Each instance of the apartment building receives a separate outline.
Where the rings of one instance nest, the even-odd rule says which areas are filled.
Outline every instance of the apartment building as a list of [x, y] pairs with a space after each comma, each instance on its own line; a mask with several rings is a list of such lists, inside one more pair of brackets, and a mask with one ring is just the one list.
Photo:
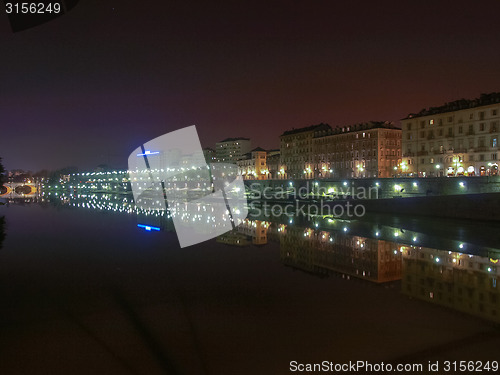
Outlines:
[[330, 129], [318, 129], [314, 131], [313, 140], [313, 163], [311, 167], [313, 178], [360, 178], [377, 177], [386, 178], [399, 174], [398, 170], [401, 160], [401, 130], [389, 122], [378, 122], [373, 121]]
[[424, 109], [417, 113], [410, 114], [401, 122], [403, 135], [402, 143], [403, 153], [401, 167], [402, 174], [413, 176], [455, 176], [498, 175], [498, 142], [500, 130], [500, 93], [482, 94], [479, 98], [472, 100], [463, 99], [448, 103], [441, 106]]
[[242, 156], [250, 151], [251, 147], [251, 143], [250, 139], [246, 138], [228, 138], [216, 143], [216, 158], [218, 162], [232, 163], [236, 163], [237, 160], [241, 159]]
[[254, 149], [248, 153], [244, 154], [236, 163], [238, 166], [239, 173], [247, 180], [264, 180], [269, 178], [269, 172], [266, 161], [267, 155], [267, 151], [259, 147]]
[[279, 177], [280, 179], [293, 178], [314, 178], [314, 165], [313, 140], [316, 132], [321, 131], [332, 130], [328, 124], [321, 123], [321, 124], [285, 131], [280, 137], [280, 160], [281, 164]]

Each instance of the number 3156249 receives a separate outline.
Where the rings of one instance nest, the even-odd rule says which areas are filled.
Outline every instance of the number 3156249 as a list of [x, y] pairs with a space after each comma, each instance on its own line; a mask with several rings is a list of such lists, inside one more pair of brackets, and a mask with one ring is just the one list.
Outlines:
[[52, 3], [22, 2], [24, 3], [6, 3], [5, 5], [6, 13], [9, 14], [13, 13], [18, 14], [33, 14], [56, 13], [61, 13], [61, 4], [56, 2]]

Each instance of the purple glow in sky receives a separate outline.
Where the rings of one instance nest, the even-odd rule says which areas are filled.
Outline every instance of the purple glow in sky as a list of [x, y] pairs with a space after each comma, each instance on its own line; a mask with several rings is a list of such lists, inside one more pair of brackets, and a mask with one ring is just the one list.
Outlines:
[[334, 126], [372, 120], [397, 121], [411, 112], [461, 98], [474, 98], [485, 92], [500, 91], [500, 28], [497, 15], [500, 10], [499, 1], [463, 2], [452, 1], [424, 2], [381, 1], [377, 2], [281, 1], [199, 2], [83, 0], [67, 15], [32, 29], [12, 34], [5, 14], [0, 17], [0, 154], [7, 169], [19, 168], [32, 170], [51, 169], [74, 165], [86, 170], [104, 162], [124, 168], [129, 153], [145, 141], [179, 128], [196, 124], [203, 146], [209, 146], [226, 137], [249, 137], [255, 147], [278, 148], [280, 135], [284, 130], [324, 122]]

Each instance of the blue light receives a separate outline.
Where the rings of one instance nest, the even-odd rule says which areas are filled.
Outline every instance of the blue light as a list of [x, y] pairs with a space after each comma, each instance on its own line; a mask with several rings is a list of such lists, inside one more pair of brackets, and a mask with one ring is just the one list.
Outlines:
[[141, 156], [150, 155], [158, 154], [161, 152], [154, 151], [154, 152], [147, 150], [143, 153], [137, 154], [137, 156]]
[[158, 227], [150, 226], [141, 224], [137, 224], [138, 227], [141, 228], [145, 229], [146, 231], [150, 231], [154, 230], [156, 231], [160, 231], [160, 228]]

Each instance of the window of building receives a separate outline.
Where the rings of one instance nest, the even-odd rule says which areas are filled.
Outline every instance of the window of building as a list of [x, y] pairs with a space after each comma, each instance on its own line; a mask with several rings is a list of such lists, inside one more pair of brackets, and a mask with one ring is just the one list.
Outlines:
[[434, 125], [434, 119], [430, 119], [429, 122], [430, 125]]
[[485, 112], [483, 111], [482, 111], [478, 113], [479, 117], [480, 120], [484, 120], [484, 116]]
[[474, 161], [474, 155], [470, 155], [469, 157], [469, 161]]
[[448, 128], [448, 132], [447, 136], [450, 137], [453, 135], [452, 130], [452, 128]]
[[497, 153], [493, 153], [491, 156], [491, 160], [497, 160]]
[[490, 132], [496, 132], [497, 130], [497, 122], [495, 121], [493, 122], [491, 122], [490, 125]]
[[430, 158], [430, 164], [433, 164], [434, 162], [434, 158]]
[[497, 110], [495, 109], [494, 108], [491, 112], [492, 116], [496, 116], [497, 114]]
[[496, 137], [492, 137], [491, 142], [491, 146], [493, 147], [497, 147], [497, 139]]
[[474, 129], [473, 128], [473, 124], [470, 124], [469, 127], [468, 132], [469, 134], [473, 134]]
[[439, 133], [438, 131], [439, 136], [443, 136], [443, 130], [441, 129], [439, 129]]
[[448, 118], [448, 122], [452, 122], [453, 118], [454, 117], [450, 116]]
[[469, 119], [472, 120], [473, 118], [473, 114], [472, 113], [469, 115]]
[[425, 132], [423, 131], [420, 132], [420, 137], [423, 138], [425, 137]]
[[463, 133], [463, 128], [464, 127], [460, 126], [458, 128], [458, 133], [461, 134]]
[[480, 161], [484, 161], [484, 154], [480, 154], [479, 157], [479, 159]]
[[425, 126], [425, 123], [426, 122], [422, 121], [420, 123], [420, 127], [422, 130]]
[[443, 123], [442, 119], [439, 119], [438, 121], [438, 125], [441, 126], [443, 125]]
[[485, 123], [480, 123], [479, 128], [480, 131], [484, 131], [485, 129]]
[[412, 123], [408, 123], [407, 126], [407, 130], [411, 130], [412, 128]]

